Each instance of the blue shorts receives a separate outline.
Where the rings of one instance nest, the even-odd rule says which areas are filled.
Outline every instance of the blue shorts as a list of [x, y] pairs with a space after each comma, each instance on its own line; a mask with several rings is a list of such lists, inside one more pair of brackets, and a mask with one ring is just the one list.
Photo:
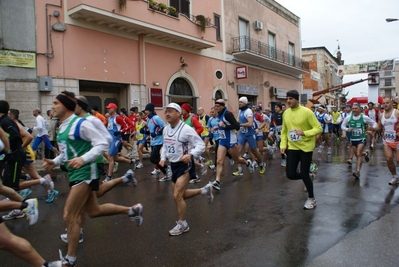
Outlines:
[[366, 139], [360, 139], [362, 140], [357, 140], [351, 141], [351, 145], [356, 147], [361, 144], [366, 144]]
[[223, 146], [227, 148], [228, 149], [229, 149], [235, 146], [238, 143], [232, 143], [230, 142], [226, 139], [219, 139], [219, 146]]
[[204, 138], [209, 138], [211, 136], [208, 135], [206, 136], [201, 136], [201, 139], [204, 140], [206, 139]]
[[146, 140], [143, 138], [142, 140], [138, 140], [136, 143], [136, 145], [145, 144]]
[[256, 139], [257, 141], [260, 140], [265, 140], [266, 138], [267, 137], [265, 135], [261, 135], [263, 136], [256, 135]]
[[255, 137], [255, 135], [247, 135], [239, 134], [238, 139], [238, 144], [244, 146], [246, 142], [247, 143], [248, 143], [250, 149], [254, 149], [257, 148]]
[[108, 152], [109, 156], [117, 156], [119, 152], [119, 149], [122, 144], [121, 139], [117, 139], [119, 140], [113, 140], [110, 145], [109, 150]]
[[196, 177], [193, 158], [189, 163], [180, 162], [172, 163], [171, 162], [172, 178], [172, 182], [175, 183], [179, 177], [188, 172], [189, 174], [190, 179]]
[[38, 136], [36, 136], [33, 142], [32, 147], [33, 150], [37, 150], [38, 147], [42, 141], [43, 141], [48, 149], [51, 150], [53, 149], [53, 146], [50, 141], [48, 135], [44, 135], [40, 137]]

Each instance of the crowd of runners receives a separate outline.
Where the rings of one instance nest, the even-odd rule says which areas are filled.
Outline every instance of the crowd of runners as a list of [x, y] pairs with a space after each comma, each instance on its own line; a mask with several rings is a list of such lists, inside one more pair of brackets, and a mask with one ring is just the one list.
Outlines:
[[[335, 108], [328, 110], [324, 105], [308, 108], [299, 104], [299, 93], [295, 90], [287, 91], [287, 103], [275, 105], [274, 110], [250, 104], [245, 96], [238, 99], [239, 111], [233, 114], [223, 99], [216, 99], [213, 106], [208, 112], [201, 107], [196, 111], [187, 103], [181, 104], [169, 103], [164, 110], [165, 121], [156, 113], [154, 104], [148, 103], [141, 113], [136, 106], [127, 111], [113, 103], [108, 103], [106, 114], [100, 114], [98, 106], [90, 106], [86, 98], [67, 91], [62, 92], [54, 100], [52, 109], [47, 112], [48, 120], [43, 118], [39, 109], [32, 110], [37, 122], [33, 127], [25, 126], [19, 119], [19, 110], [10, 108], [6, 101], [0, 99], [0, 151], [4, 151], [1, 162], [2, 182], [0, 186], [0, 192], [6, 199], [0, 202], [0, 211], [11, 211], [0, 218], [0, 249], [7, 250], [34, 266], [76, 266], [78, 244], [83, 242], [83, 227], [86, 216], [95, 217], [124, 214], [139, 226], [143, 223], [143, 206], [139, 203], [122, 206], [110, 203], [99, 205], [97, 199], [119, 184], [137, 185], [135, 171], [142, 176], [151, 175], [160, 182], [171, 182], [177, 211], [178, 223], [168, 232], [172, 237], [190, 231], [186, 216], [186, 199], [199, 195], [205, 196], [211, 204], [215, 192], [222, 189], [222, 173], [225, 180], [230, 174], [223, 171], [226, 155], [231, 165], [237, 165], [230, 175], [240, 177], [244, 174], [243, 165], [250, 174], [258, 171], [260, 175], [269, 175], [265, 160], [274, 160], [278, 157], [288, 179], [303, 181], [308, 197], [304, 204], [304, 209], [314, 209], [317, 204], [314, 194], [313, 184], [318, 166], [314, 163], [324, 151], [330, 156], [332, 143], [340, 143], [349, 147], [347, 164], [357, 164], [353, 176], [360, 179], [363, 159], [368, 163], [371, 150], [375, 149], [375, 140], [382, 137], [388, 168], [392, 176], [389, 185], [399, 184], [393, 157], [399, 162], [399, 156], [395, 152], [399, 147], [399, 112], [390, 98], [384, 98], [383, 107], [376, 109], [371, 101], [366, 109], [357, 103], [345, 106], [339, 111]], [[12, 234], [2, 222], [7, 220], [28, 217], [30, 226], [38, 221], [37, 199], [28, 198], [32, 191], [31, 186], [42, 185], [48, 192], [46, 203], [54, 202], [59, 194], [49, 174], [41, 177], [34, 166], [35, 152], [43, 141], [49, 156], [43, 158], [43, 168], [49, 172], [56, 166], [67, 172], [70, 188], [65, 204], [63, 218], [67, 226], [67, 233], [60, 233], [61, 240], [69, 244], [67, 252], [60, 261], [50, 262], [44, 260], [26, 240]], [[189, 184], [197, 184], [207, 172], [212, 172], [211, 181], [201, 188], [189, 188]], [[120, 163], [130, 164], [129, 170], [122, 177], [114, 177]], [[148, 174], [141, 170], [145, 164], [153, 164], [154, 170]], [[145, 153], [149, 154], [149, 161], [142, 161]], [[365, 150], [367, 138], [371, 142]], [[23, 171], [26, 179], [21, 179]], [[36, 135], [33, 139], [32, 130]]]

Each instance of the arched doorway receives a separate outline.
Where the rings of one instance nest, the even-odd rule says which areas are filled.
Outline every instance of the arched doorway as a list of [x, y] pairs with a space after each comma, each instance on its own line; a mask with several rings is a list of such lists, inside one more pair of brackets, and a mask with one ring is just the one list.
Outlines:
[[174, 79], [171, 85], [170, 86], [168, 97], [169, 99], [169, 103], [174, 102], [180, 105], [184, 103], [189, 103], [196, 111], [197, 107], [197, 103], [196, 98], [193, 93], [193, 89], [191, 87], [189, 83], [186, 79], [180, 77], [175, 79]]

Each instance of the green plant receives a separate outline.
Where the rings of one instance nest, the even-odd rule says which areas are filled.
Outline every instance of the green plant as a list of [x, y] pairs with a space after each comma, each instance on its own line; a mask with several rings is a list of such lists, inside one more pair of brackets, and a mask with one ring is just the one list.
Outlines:
[[167, 8], [169, 15], [176, 17], [178, 16], [176, 8], [172, 6], [171, 6], [167, 7]]
[[199, 22], [199, 25], [201, 29], [201, 31], [205, 32], [205, 30], [207, 23], [206, 18], [202, 15], [198, 15], [195, 17], [197, 22]]
[[159, 9], [158, 8], [158, 3], [153, 0], [149, 0], [149, 7], [155, 10]]
[[163, 3], [158, 3], [158, 7], [160, 11], [165, 12], [166, 9], [167, 11], [167, 5]]
[[127, 4], [127, 0], [118, 0], [119, 8], [121, 10], [127, 9], [126, 8]]

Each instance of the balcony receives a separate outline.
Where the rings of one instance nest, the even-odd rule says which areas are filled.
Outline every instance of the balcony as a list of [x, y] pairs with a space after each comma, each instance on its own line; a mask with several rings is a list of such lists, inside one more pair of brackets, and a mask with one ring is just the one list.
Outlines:
[[290, 53], [272, 47], [267, 44], [246, 36], [232, 38], [233, 45], [233, 49], [232, 54], [234, 58], [247, 63], [274, 70], [285, 74], [298, 76], [299, 75], [309, 72], [309, 63], [301, 60], [302, 59], [289, 54]]
[[149, 8], [148, 1], [128, 1], [126, 10], [121, 11], [118, 7], [118, 1], [79, 0], [68, 0], [66, 9], [69, 17], [69, 23], [91, 28], [103, 27], [109, 31], [110, 29], [131, 34], [143, 34], [147, 37], [163, 41], [198, 50], [216, 47], [216, 31], [215, 27], [206, 27], [205, 31], [202, 31], [198, 24], [190, 17], [180, 14], [176, 17]]

